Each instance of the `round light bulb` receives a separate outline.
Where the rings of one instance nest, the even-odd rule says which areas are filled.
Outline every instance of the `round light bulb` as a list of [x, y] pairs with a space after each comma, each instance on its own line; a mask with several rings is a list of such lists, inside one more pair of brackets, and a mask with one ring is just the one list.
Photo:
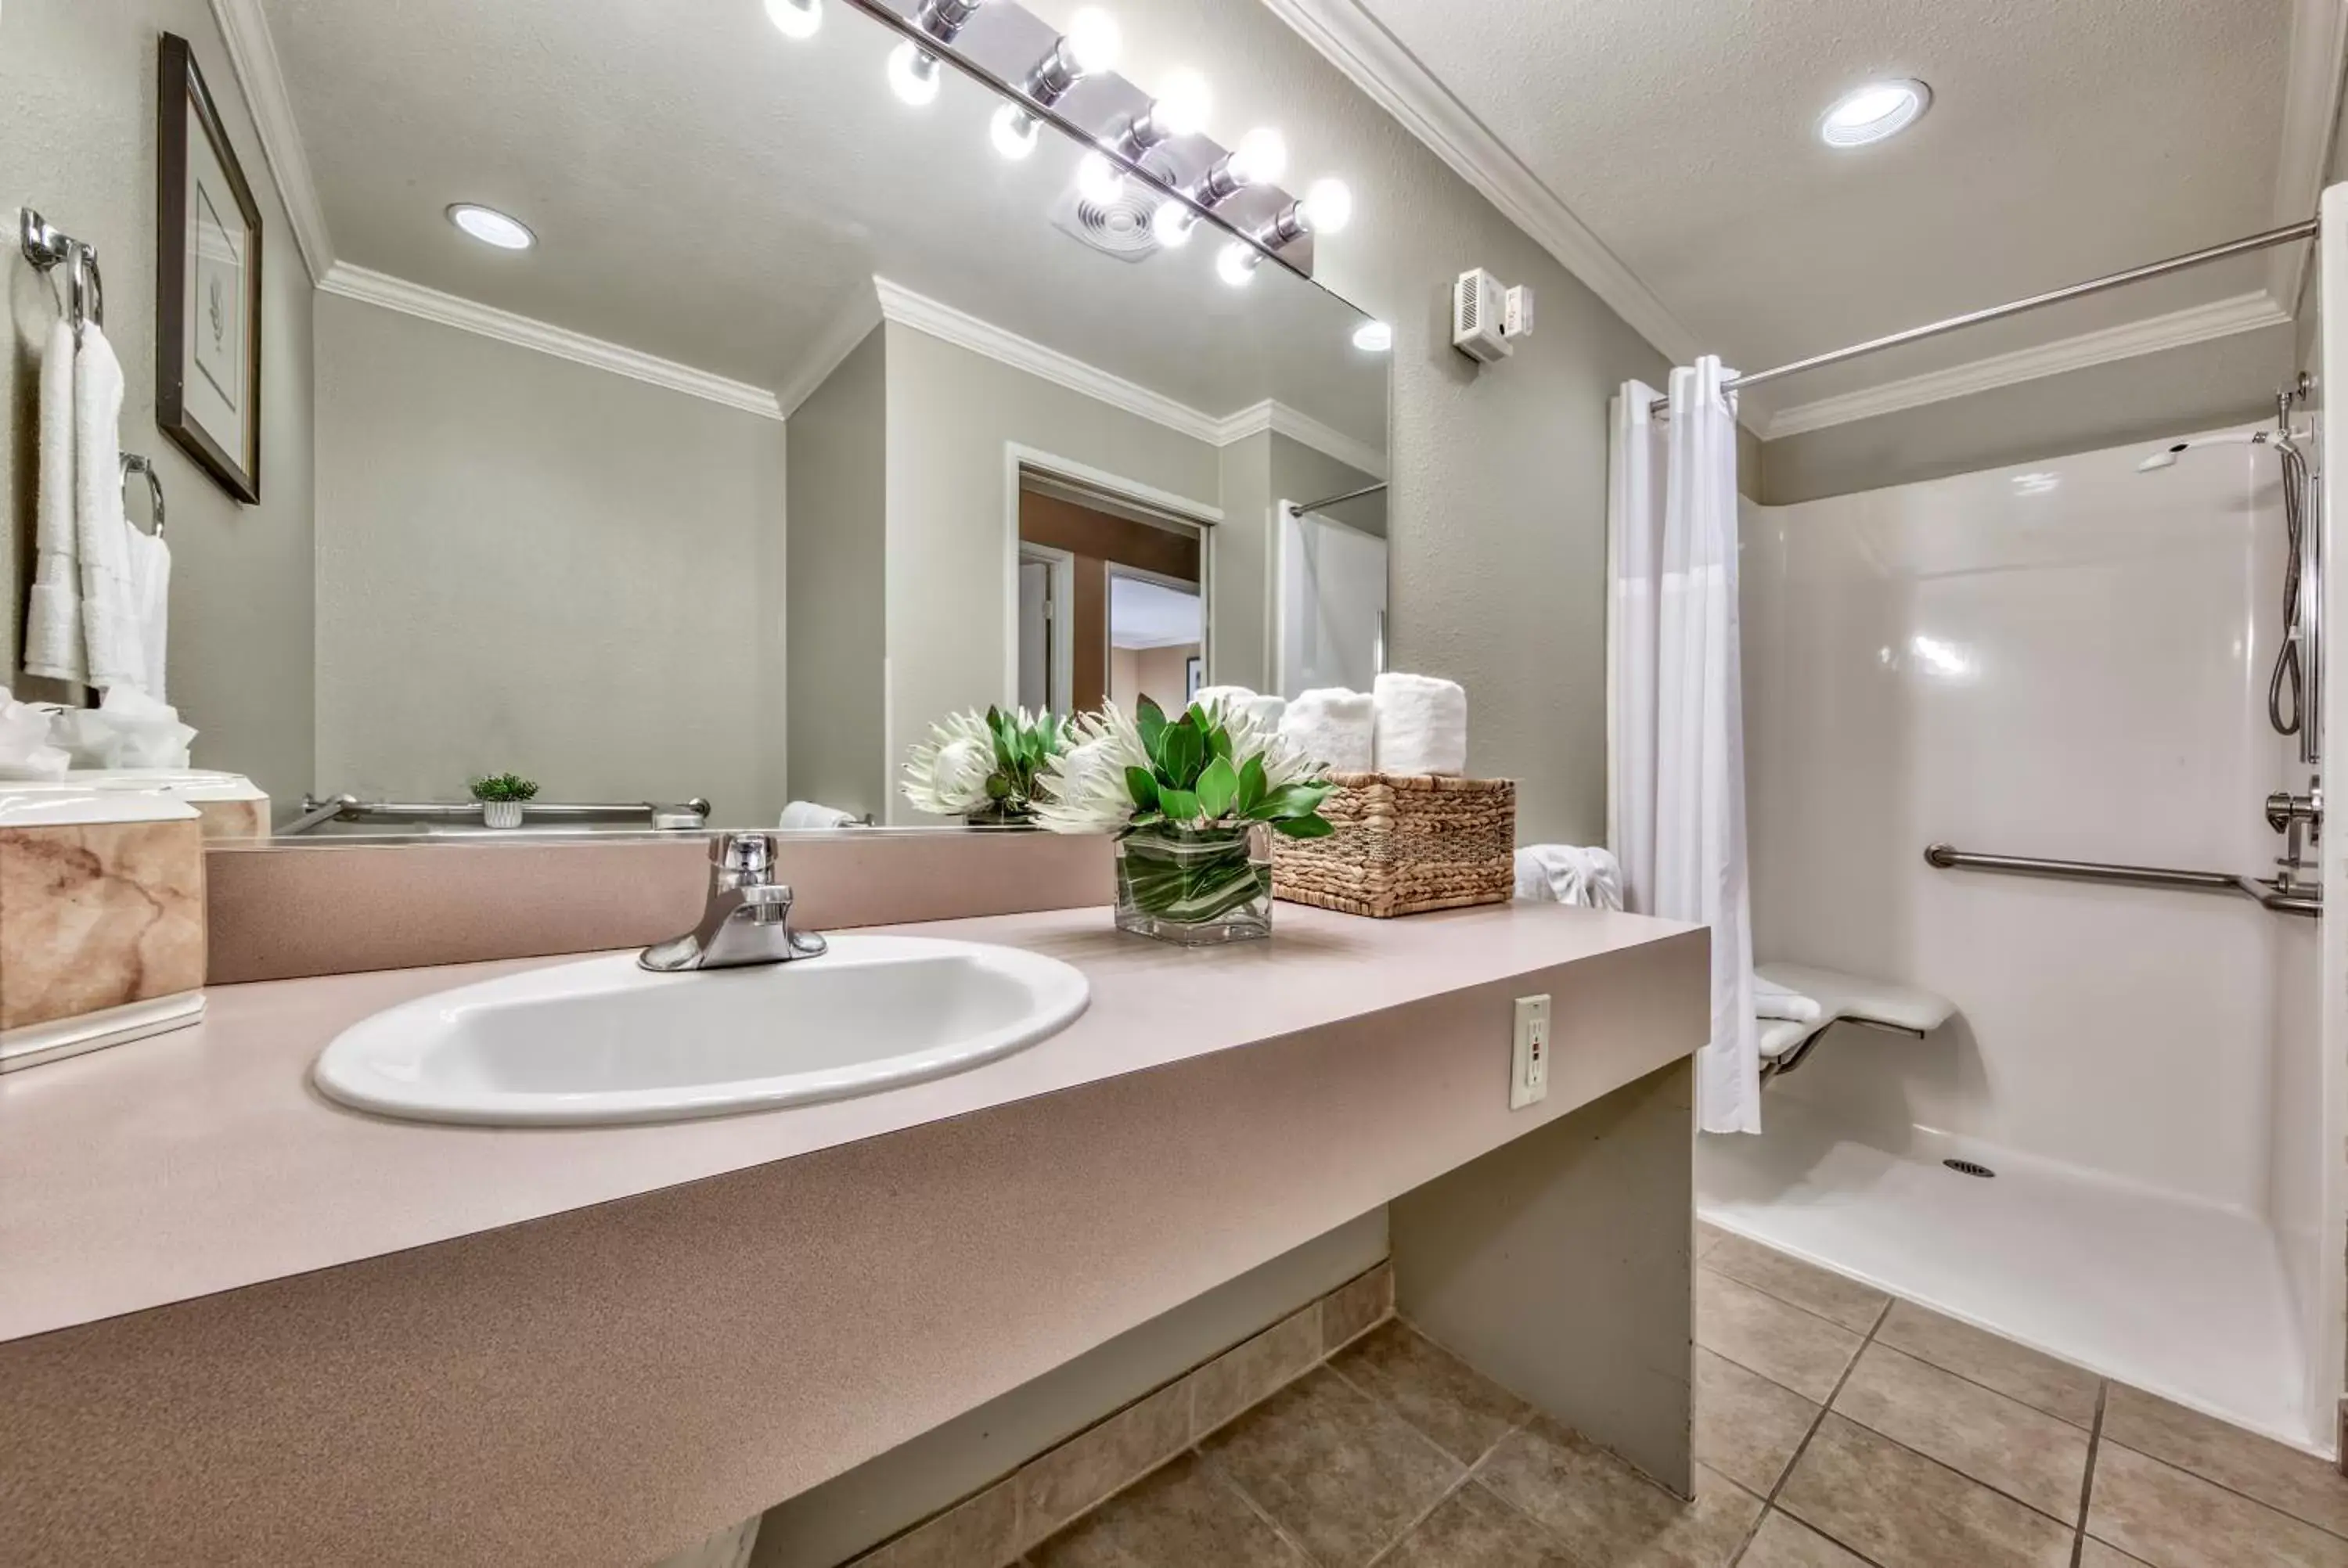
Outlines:
[[1391, 349], [1393, 341], [1393, 328], [1383, 322], [1372, 321], [1364, 323], [1354, 331], [1352, 341], [1357, 349], [1370, 353], [1385, 353]]
[[1235, 241], [1226, 246], [1219, 255], [1217, 261], [1217, 274], [1224, 283], [1234, 288], [1245, 287], [1251, 282], [1261, 261], [1259, 253], [1251, 247], [1241, 241]]
[[819, 28], [822, 19], [821, 0], [766, 0], [766, 11], [774, 26], [786, 36], [794, 39], [805, 39], [813, 36]]
[[1287, 150], [1284, 139], [1279, 130], [1270, 128], [1257, 128], [1245, 134], [1231, 158], [1230, 173], [1233, 179], [1245, 185], [1272, 183], [1280, 179], [1286, 170]]
[[1116, 201], [1123, 191], [1125, 173], [1100, 151], [1091, 151], [1085, 154], [1077, 166], [1076, 183], [1080, 196], [1096, 206], [1107, 206]]
[[1188, 136], [1200, 133], [1213, 105], [1211, 88], [1204, 77], [1194, 70], [1184, 68], [1170, 72], [1148, 112], [1152, 122], [1172, 136]]
[[451, 222], [469, 236], [496, 248], [511, 251], [524, 251], [535, 244], [535, 235], [526, 225], [504, 213], [475, 204], [457, 204], [448, 209], [447, 214]]
[[1013, 104], [1005, 104], [997, 109], [991, 121], [990, 135], [992, 143], [997, 152], [1007, 160], [1017, 161], [1025, 159], [1034, 152], [1038, 141], [1038, 123], [1033, 116]]
[[902, 102], [914, 107], [925, 106], [935, 99], [941, 87], [941, 69], [936, 58], [909, 41], [899, 46], [889, 57], [887, 71], [891, 87]]
[[1090, 75], [1113, 69], [1120, 50], [1121, 32], [1114, 17], [1097, 7], [1087, 6], [1075, 13], [1065, 38], [1070, 60], [1081, 73]]
[[1323, 178], [1311, 186], [1302, 205], [1306, 220], [1316, 233], [1334, 234], [1346, 227], [1353, 214], [1353, 199], [1348, 186], [1341, 179]]
[[1151, 234], [1162, 249], [1179, 249], [1189, 242], [1196, 227], [1197, 216], [1179, 201], [1169, 199], [1161, 201], [1151, 217]]

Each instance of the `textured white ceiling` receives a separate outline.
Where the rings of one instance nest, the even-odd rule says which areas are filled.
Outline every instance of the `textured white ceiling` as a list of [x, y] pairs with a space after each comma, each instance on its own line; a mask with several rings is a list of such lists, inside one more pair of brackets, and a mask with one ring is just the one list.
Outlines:
[[[913, 110], [891, 97], [882, 69], [894, 36], [846, 5], [831, 5], [814, 40], [787, 41], [766, 19], [761, 0], [262, 0], [338, 260], [765, 388], [784, 386], [844, 310], [870, 310], [873, 273], [1217, 417], [1275, 398], [1375, 447], [1385, 446], [1385, 364], [1350, 345], [1360, 314], [1322, 289], [1267, 267], [1244, 292], [1216, 282], [1211, 240], [1137, 263], [1101, 255], [1051, 226], [1072, 184], [1077, 149], [1049, 129], [1031, 159], [1006, 163], [987, 144], [993, 95], [949, 71], [937, 102]], [[498, 252], [464, 239], [441, 216], [457, 200], [479, 201], [522, 218], [541, 241], [528, 253]]]
[[[2240, 236], [2272, 224], [2291, 0], [1319, 0], [1367, 12], [1423, 65], [1620, 259], [1701, 343], [1741, 369], [1760, 368]], [[1807, 400], [2260, 289], [2260, 260], [2234, 261], [1789, 381], [1771, 394], [1780, 404]], [[1817, 140], [1816, 121], [1839, 94], [1872, 77], [1913, 76], [1935, 89], [1932, 110], [1907, 133], [1874, 147], [1838, 152]]]

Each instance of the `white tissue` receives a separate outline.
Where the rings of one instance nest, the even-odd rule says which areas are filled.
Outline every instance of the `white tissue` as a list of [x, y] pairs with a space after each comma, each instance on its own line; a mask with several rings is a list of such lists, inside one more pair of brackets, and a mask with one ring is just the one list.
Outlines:
[[1438, 678], [1404, 673], [1381, 673], [1375, 679], [1375, 766], [1379, 773], [1398, 775], [1462, 775], [1466, 772], [1468, 753], [1467, 695], [1460, 684]]
[[0, 686], [0, 780], [48, 780], [63, 778], [71, 760], [67, 751], [49, 743], [52, 713], [45, 708], [15, 700], [7, 688]]
[[133, 769], [183, 768], [190, 764], [189, 744], [199, 732], [180, 722], [175, 709], [134, 689], [119, 686], [108, 689], [97, 709], [68, 710], [57, 714], [51, 732], [52, 740], [70, 751], [72, 766], [87, 769]]
[[1337, 688], [1306, 691], [1288, 703], [1281, 723], [1281, 733], [1302, 752], [1334, 773], [1368, 773], [1373, 768], [1375, 720], [1375, 702], [1371, 695]]

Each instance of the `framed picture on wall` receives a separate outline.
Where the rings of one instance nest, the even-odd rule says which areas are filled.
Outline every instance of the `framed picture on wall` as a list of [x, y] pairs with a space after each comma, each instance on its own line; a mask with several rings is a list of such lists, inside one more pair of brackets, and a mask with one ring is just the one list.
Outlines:
[[158, 426], [230, 493], [249, 505], [260, 499], [262, 220], [257, 204], [186, 39], [166, 33], [160, 39], [158, 139], [157, 417]]
[[1190, 655], [1185, 661], [1185, 702], [1194, 702], [1202, 683], [1202, 657]]

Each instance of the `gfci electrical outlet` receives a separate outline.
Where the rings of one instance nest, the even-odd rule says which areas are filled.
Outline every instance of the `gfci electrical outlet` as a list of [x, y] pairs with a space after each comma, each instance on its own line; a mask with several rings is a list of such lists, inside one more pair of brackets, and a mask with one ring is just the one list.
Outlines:
[[1515, 999], [1514, 1045], [1510, 1082], [1510, 1109], [1526, 1108], [1546, 1098], [1550, 1061], [1550, 997], [1546, 994]]

